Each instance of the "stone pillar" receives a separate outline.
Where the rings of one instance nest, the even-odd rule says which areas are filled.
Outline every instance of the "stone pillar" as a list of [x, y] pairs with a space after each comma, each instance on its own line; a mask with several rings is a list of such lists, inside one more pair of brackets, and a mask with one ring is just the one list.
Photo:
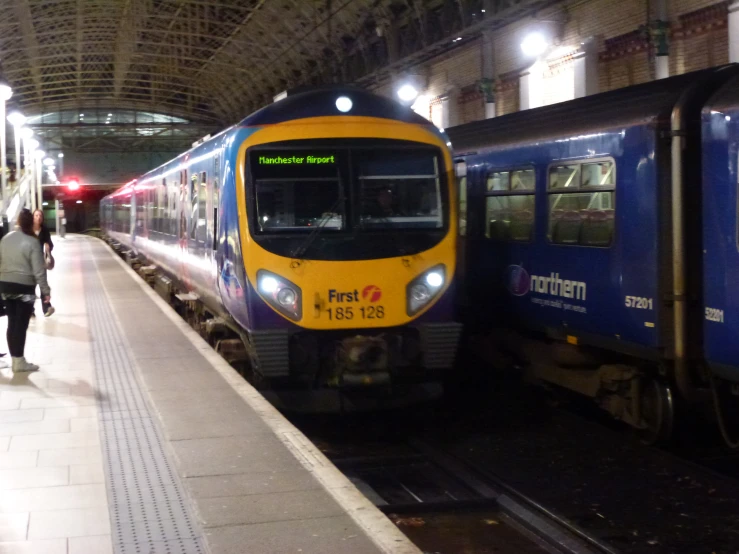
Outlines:
[[482, 52], [482, 74], [481, 87], [483, 92], [485, 105], [485, 118], [491, 118], [496, 116], [494, 85], [496, 77], [495, 62], [494, 37], [492, 30], [483, 31], [481, 44]]
[[446, 93], [441, 99], [441, 105], [442, 117], [441, 126], [444, 130], [451, 126], [450, 101], [450, 95]]
[[733, 0], [729, 6], [728, 11], [729, 50], [729, 63], [735, 63], [739, 62], [739, 0]]
[[598, 93], [599, 88], [598, 69], [598, 55], [596, 42], [592, 37], [584, 41], [574, 59], [574, 97], [578, 98]]
[[655, 58], [655, 79], [661, 79], [669, 77], [669, 48], [668, 37], [669, 29], [667, 9], [667, 0], [657, 0], [655, 4], [655, 20], [652, 25], [651, 34], [654, 48]]
[[530, 70], [525, 70], [521, 75], [519, 79], [519, 109], [522, 111], [531, 108], [530, 87]]

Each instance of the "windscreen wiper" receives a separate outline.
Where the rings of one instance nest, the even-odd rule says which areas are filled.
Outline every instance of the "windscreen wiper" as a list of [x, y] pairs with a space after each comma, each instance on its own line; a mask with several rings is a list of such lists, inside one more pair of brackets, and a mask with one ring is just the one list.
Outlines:
[[[324, 215], [317, 225], [312, 230], [302, 243], [295, 249], [291, 255], [294, 258], [302, 258], [305, 254], [307, 250], [312, 244], [331, 218], [336, 209], [344, 202], [343, 190], [336, 201]], [[342, 226], [343, 224], [343, 214], [342, 216]]]

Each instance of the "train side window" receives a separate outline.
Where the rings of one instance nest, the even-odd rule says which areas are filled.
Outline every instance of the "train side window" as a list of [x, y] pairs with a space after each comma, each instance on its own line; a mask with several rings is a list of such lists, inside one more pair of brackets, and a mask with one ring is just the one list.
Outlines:
[[486, 179], [486, 192], [503, 191], [510, 191], [510, 172], [491, 172]]
[[219, 185], [218, 180], [214, 178], [213, 189], [212, 209], [213, 211], [213, 241], [212, 248], [214, 251], [217, 250], [218, 238], [218, 214], [219, 192]]
[[556, 244], [607, 247], [611, 245], [613, 237], [615, 214], [614, 208], [615, 180], [615, 163], [610, 160], [554, 166], [549, 169], [548, 198], [549, 211], [548, 218], [548, 240]]
[[200, 182], [197, 194], [197, 214], [193, 214], [197, 217], [197, 227], [196, 238], [198, 242], [204, 244], [206, 240], [206, 236], [207, 192], [207, 172], [201, 172], [200, 177]]
[[549, 171], [549, 189], [577, 189], [580, 185], [580, 165], [564, 165], [551, 167]]
[[189, 192], [190, 198], [190, 238], [194, 240], [197, 238], [198, 216], [198, 212], [199, 192], [201, 183], [200, 176], [196, 171], [191, 177], [191, 184]]
[[535, 173], [533, 168], [528, 168], [503, 172], [491, 172], [486, 179], [486, 215], [485, 236], [490, 239], [520, 242], [530, 242], [533, 237], [535, 206]]

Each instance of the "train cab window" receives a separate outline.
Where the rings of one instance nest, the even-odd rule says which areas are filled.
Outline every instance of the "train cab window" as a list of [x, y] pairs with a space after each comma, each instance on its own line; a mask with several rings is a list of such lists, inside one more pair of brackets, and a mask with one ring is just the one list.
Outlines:
[[518, 242], [530, 242], [533, 237], [535, 201], [535, 171], [531, 168], [508, 171], [490, 173], [486, 180], [486, 204], [485, 233], [486, 237], [495, 240], [506, 240]]
[[610, 160], [573, 164], [550, 167], [548, 189], [549, 218], [548, 227], [548, 239], [555, 244], [607, 247], [612, 243], [614, 223], [615, 164]]
[[360, 205], [359, 210], [359, 227], [370, 229], [438, 229], [444, 227], [439, 166], [439, 160], [433, 152], [414, 149], [394, 151], [357, 150], [352, 157], [358, 172]]
[[[251, 168], [255, 186], [256, 216], [254, 223], [258, 233], [279, 233], [296, 232], [309, 233], [318, 226], [327, 231], [338, 231], [345, 228], [345, 206], [340, 174], [341, 154], [334, 151], [323, 151], [309, 156], [307, 153], [288, 157], [285, 151], [258, 150], [252, 153]], [[283, 159], [296, 160], [291, 164], [280, 163]]]

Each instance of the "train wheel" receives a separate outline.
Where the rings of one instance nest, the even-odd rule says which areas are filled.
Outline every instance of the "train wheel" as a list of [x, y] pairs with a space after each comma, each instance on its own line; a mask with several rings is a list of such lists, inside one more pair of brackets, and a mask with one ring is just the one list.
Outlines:
[[672, 434], [675, 415], [675, 404], [671, 388], [667, 384], [653, 379], [645, 381], [641, 399], [641, 418], [645, 425], [641, 432], [641, 441], [647, 444], [662, 444], [668, 441]]
[[722, 436], [727, 446], [732, 449], [739, 449], [739, 394], [737, 394], [737, 384], [726, 381], [715, 377], [711, 374], [711, 385], [717, 422]]

